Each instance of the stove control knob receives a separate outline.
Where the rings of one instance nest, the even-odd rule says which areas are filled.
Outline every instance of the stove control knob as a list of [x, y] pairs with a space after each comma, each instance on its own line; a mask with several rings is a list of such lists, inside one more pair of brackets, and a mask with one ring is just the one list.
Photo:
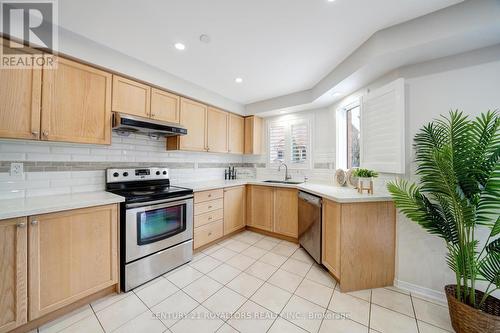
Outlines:
[[165, 171], [163, 171], [163, 175], [166, 175], [168, 173]]
[[156, 175], [160, 175], [160, 171], [156, 171]]
[[125, 177], [127, 177], [129, 175], [128, 172], [124, 172], [123, 175]]
[[114, 172], [113, 175], [114, 177], [118, 177], [119, 175], [119, 173], [118, 172]]

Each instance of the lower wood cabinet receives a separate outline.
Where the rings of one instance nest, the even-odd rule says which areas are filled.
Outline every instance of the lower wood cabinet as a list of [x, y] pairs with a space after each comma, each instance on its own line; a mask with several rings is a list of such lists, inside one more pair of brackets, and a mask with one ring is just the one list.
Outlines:
[[193, 248], [196, 249], [214, 241], [222, 237], [224, 233], [224, 193], [223, 189], [215, 189], [217, 190], [202, 191], [194, 193], [194, 220], [193, 243]]
[[117, 205], [107, 205], [29, 217], [29, 318], [32, 320], [70, 304], [82, 298], [97, 292], [118, 282], [117, 237]]
[[327, 200], [323, 200], [322, 261], [324, 266], [339, 280], [341, 291], [345, 292], [357, 290], [375, 288], [393, 285], [395, 266], [395, 209], [392, 202], [337, 203]]
[[4, 220], [0, 220], [0, 333], [7, 332], [27, 322], [27, 310], [28, 304], [27, 293], [28, 289], [27, 282], [27, 218], [19, 218]]
[[246, 190], [245, 186], [237, 186], [224, 189], [224, 236], [238, 230], [244, 228], [246, 224], [245, 220], [246, 218]]
[[274, 187], [263, 186], [249, 185], [247, 189], [247, 225], [259, 229], [272, 232], [273, 230], [274, 197]]
[[275, 233], [294, 238], [298, 238], [298, 192], [296, 189], [254, 185], [249, 185], [247, 196], [247, 225], [259, 229]]

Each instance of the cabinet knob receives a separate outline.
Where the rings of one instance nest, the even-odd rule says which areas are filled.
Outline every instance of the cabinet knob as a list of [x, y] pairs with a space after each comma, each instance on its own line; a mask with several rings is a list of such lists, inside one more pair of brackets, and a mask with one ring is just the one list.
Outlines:
[[212, 198], [212, 194], [208, 194], [209, 199], [211, 196]]
[[31, 134], [36, 137], [38, 136], [39, 132], [37, 131], [32, 131]]
[[151, 117], [155, 117], [156, 115], [155, 114], [151, 114]]
[[209, 231], [208, 236], [211, 236], [212, 234], [212, 232], [210, 232]]
[[212, 220], [212, 216], [211, 215], [208, 219], [208, 220]]
[[26, 226], [26, 223], [22, 222], [18, 223], [17, 222], [17, 227], [20, 228], [22, 228]]
[[208, 209], [211, 209], [212, 207], [213, 206], [208, 206]]
[[37, 220], [33, 220], [32, 222], [31, 220], [31, 225], [35, 226], [39, 223], [38, 222]]
[[49, 133], [48, 131], [43, 131], [42, 134], [44, 137], [47, 137]]

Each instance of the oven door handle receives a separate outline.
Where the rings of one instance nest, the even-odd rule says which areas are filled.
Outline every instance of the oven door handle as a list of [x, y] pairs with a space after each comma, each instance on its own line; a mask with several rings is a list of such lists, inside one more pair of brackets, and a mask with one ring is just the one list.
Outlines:
[[188, 196], [176, 197], [168, 199], [167, 199], [152, 201], [138, 203], [134, 203], [126, 204], [127, 209], [131, 208], [146, 207], [159, 204], [166, 203], [181, 201], [194, 198], [193, 197], [193, 195], [186, 195]]

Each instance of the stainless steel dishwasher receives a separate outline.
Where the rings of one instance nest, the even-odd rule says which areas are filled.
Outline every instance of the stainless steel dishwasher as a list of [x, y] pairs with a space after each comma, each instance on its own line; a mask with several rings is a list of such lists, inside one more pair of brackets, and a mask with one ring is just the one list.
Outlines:
[[314, 195], [305, 192], [299, 191], [298, 198], [298, 220], [299, 240], [300, 244], [314, 259], [317, 263], [321, 264], [321, 249], [322, 209], [322, 199]]

